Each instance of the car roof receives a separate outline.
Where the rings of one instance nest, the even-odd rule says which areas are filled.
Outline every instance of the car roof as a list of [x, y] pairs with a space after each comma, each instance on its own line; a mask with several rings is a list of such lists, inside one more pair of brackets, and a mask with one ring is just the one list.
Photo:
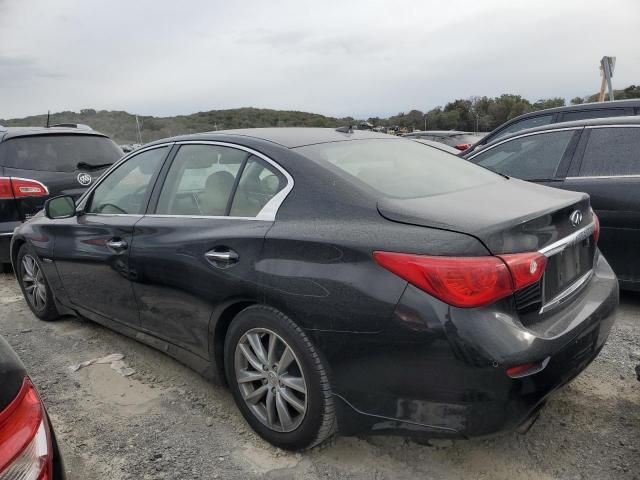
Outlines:
[[513, 121], [533, 116], [551, 114], [559, 112], [572, 111], [579, 111], [610, 108], [640, 107], [640, 99], [626, 99], [624, 100], [620, 100], [601, 102], [594, 102], [572, 105], [565, 106], [533, 111], [517, 116], [501, 125], [500, 126]]
[[619, 117], [608, 117], [561, 122], [520, 130], [511, 134], [500, 137], [488, 143], [485, 147], [477, 152], [485, 151], [488, 147], [507, 140], [532, 133], [573, 128], [596, 126], [609, 126], [640, 125], [640, 116], [621, 116]]
[[396, 140], [400, 137], [366, 130], [354, 130], [347, 133], [331, 128], [296, 127], [275, 127], [273, 128], [260, 128], [224, 130], [185, 135], [159, 140], [151, 143], [146, 146], [176, 141], [210, 140], [215, 141], [223, 137], [227, 138], [235, 136], [262, 140], [274, 143], [287, 148], [294, 148], [307, 145], [353, 140], [374, 139], [381, 139]]
[[13, 138], [20, 137], [35, 136], [50, 135], [63, 134], [90, 135], [106, 137], [106, 135], [93, 130], [88, 130], [69, 127], [38, 127], [28, 126], [26, 127], [0, 127], [0, 142]]

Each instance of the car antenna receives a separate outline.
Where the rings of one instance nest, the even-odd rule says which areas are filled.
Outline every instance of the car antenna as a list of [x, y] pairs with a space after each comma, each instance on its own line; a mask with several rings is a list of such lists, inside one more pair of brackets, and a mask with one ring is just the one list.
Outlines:
[[352, 125], [347, 125], [349, 126], [344, 126], [336, 128], [335, 131], [342, 133], [353, 133], [353, 129]]
[[50, 111], [49, 109], [47, 115], [46, 128], [50, 128]]

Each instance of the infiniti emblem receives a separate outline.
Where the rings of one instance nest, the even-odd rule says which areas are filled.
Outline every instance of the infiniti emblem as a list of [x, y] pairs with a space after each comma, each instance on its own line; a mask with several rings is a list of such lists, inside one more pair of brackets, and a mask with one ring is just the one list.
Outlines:
[[576, 227], [582, 222], [583, 217], [582, 213], [578, 210], [574, 210], [576, 211], [572, 212], [569, 218], [573, 226]]
[[90, 174], [82, 172], [77, 175], [77, 182], [84, 186], [87, 186], [91, 184], [92, 178]]

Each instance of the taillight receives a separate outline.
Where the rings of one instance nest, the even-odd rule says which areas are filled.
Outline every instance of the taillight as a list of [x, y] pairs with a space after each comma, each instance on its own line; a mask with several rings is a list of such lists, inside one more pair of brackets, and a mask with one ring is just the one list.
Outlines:
[[462, 257], [429, 256], [377, 251], [372, 254], [378, 264], [437, 298], [451, 305], [464, 308], [477, 307], [489, 304], [510, 295], [515, 291], [540, 280], [546, 266], [546, 257], [538, 253], [509, 254], [500, 256]]
[[599, 239], [600, 231], [600, 222], [598, 217], [594, 211], [592, 209], [592, 214], [594, 222], [594, 234], [593, 232], [594, 241], [597, 243]]
[[463, 143], [455, 145], [455, 148], [462, 151], [467, 150], [472, 145], [469, 143]]
[[40, 196], [44, 196], [49, 194], [47, 187], [40, 182], [32, 179], [27, 179], [16, 177], [0, 177], [0, 199], [5, 198], [11, 199], [16, 198]]
[[5, 410], [0, 413], [0, 480], [50, 480], [52, 471], [52, 452], [50, 435], [44, 409], [36, 390], [29, 380], [25, 379], [19, 394]]
[[506, 263], [511, 273], [513, 281], [514, 290], [518, 290], [537, 282], [542, 276], [547, 264], [547, 257], [537, 252], [528, 253], [508, 254], [498, 256]]

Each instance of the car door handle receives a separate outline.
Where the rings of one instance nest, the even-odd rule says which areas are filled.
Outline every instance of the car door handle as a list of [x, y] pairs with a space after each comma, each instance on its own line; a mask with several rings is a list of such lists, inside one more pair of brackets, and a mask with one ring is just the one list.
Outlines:
[[128, 245], [126, 241], [119, 239], [112, 239], [106, 243], [107, 246], [112, 249], [116, 251], [122, 251], [127, 249]]
[[226, 268], [238, 262], [239, 258], [238, 254], [234, 250], [227, 248], [215, 248], [205, 253], [205, 258], [216, 267], [221, 268]]

